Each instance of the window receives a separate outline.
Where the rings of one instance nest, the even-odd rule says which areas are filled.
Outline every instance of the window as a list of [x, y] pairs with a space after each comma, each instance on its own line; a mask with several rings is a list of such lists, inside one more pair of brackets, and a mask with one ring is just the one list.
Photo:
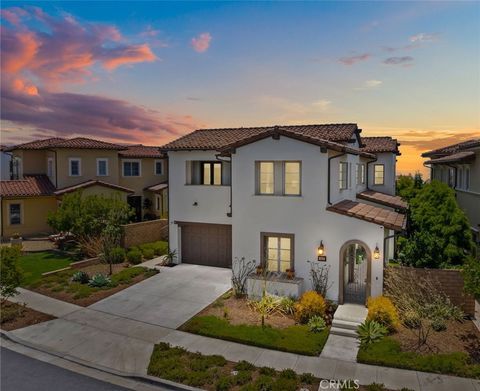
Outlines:
[[467, 167], [465, 169], [465, 190], [469, 190], [470, 186], [470, 169], [471, 168]]
[[97, 176], [108, 176], [108, 159], [106, 158], [98, 158], [97, 161]]
[[259, 194], [274, 194], [274, 162], [259, 162]]
[[339, 165], [339, 188], [340, 190], [347, 189], [348, 183], [348, 163], [344, 162], [340, 162]]
[[81, 176], [81, 159], [79, 158], [69, 158], [69, 176]]
[[384, 185], [384, 165], [382, 164], [375, 164], [374, 167], [374, 185]]
[[156, 195], [156, 210], [159, 211], [160, 211], [161, 207], [161, 203], [162, 197], [161, 195]]
[[49, 177], [53, 177], [53, 160], [52, 158], [48, 158], [47, 161], [47, 176]]
[[273, 272], [286, 272], [287, 269], [293, 269], [294, 237], [292, 234], [279, 234], [261, 233], [262, 245], [263, 264], [266, 265], [268, 271]]
[[21, 205], [18, 203], [14, 204], [10, 204], [9, 207], [9, 219], [10, 225], [17, 225], [21, 224]]
[[140, 161], [123, 161], [123, 176], [126, 177], [136, 177], [141, 175]]
[[206, 185], [222, 185], [222, 164], [218, 162], [203, 162], [201, 168], [202, 166], [201, 184]]
[[456, 187], [460, 189], [463, 189], [463, 169], [464, 168], [460, 167], [457, 172], [457, 182]]
[[163, 162], [160, 160], [155, 160], [154, 167], [154, 174], [157, 175], [162, 175], [163, 173]]
[[361, 184], [365, 184], [365, 164], [361, 164], [360, 167], [360, 182]]
[[300, 162], [290, 162], [286, 161], [284, 164], [284, 174], [285, 172], [284, 181], [284, 189], [283, 191], [285, 195], [300, 195], [300, 173], [301, 171], [300, 166]]

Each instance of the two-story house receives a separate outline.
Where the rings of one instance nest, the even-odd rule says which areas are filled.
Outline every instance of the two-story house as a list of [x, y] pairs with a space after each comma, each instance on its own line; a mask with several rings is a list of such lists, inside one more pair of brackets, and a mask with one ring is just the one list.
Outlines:
[[444, 182], [454, 189], [456, 193], [456, 198], [459, 205], [465, 212], [470, 222], [477, 241], [480, 240], [480, 143], [480, 139], [477, 138], [426, 152], [422, 154], [422, 157], [430, 159], [423, 164], [430, 166], [430, 179]]
[[170, 249], [177, 251], [179, 262], [225, 267], [231, 267], [233, 258], [254, 259], [269, 270], [272, 278], [289, 282], [283, 277], [288, 269], [295, 270], [294, 289], [285, 288], [284, 293], [295, 295], [310, 287], [310, 261], [328, 266], [331, 286], [326, 296], [338, 302], [364, 302], [367, 296], [381, 294], [383, 281], [383, 259], [388, 258], [388, 243], [393, 242], [392, 232], [404, 230], [406, 218], [400, 211], [406, 208], [405, 203], [395, 196], [395, 165], [399, 144], [389, 137], [375, 138], [364, 138], [356, 124], [331, 124], [327, 125], [311, 125], [197, 130], [162, 147], [169, 159], [169, 227]]
[[12, 156], [12, 166], [11, 180], [2, 180], [0, 185], [2, 238], [17, 233], [28, 236], [51, 232], [46, 221], [48, 214], [56, 209], [63, 195], [81, 189], [84, 195], [95, 194], [109, 197], [119, 196], [128, 202], [136, 211], [136, 220], [165, 216], [167, 211], [167, 163], [165, 155], [161, 153], [157, 147], [139, 145], [127, 146], [81, 137], [72, 139], [54, 138], [33, 141], [8, 148]]

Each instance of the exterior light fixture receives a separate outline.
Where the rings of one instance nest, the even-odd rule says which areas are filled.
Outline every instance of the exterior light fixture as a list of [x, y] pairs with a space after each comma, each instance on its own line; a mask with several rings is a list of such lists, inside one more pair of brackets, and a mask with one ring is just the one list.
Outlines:
[[317, 260], [320, 261], [326, 261], [325, 248], [323, 242], [324, 241], [321, 241], [319, 246], [317, 250]]
[[374, 250], [373, 255], [374, 259], [378, 260], [380, 257], [380, 252], [378, 246], [379, 245], [377, 245]]

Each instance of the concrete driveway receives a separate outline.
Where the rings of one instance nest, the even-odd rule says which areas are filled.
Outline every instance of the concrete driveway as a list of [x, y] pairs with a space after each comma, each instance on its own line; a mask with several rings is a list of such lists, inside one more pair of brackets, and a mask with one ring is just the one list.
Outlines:
[[186, 264], [180, 264], [172, 268], [162, 267], [159, 274], [96, 303], [88, 308], [117, 316], [164, 327], [176, 329], [228, 290], [231, 286], [231, 270], [229, 269]]

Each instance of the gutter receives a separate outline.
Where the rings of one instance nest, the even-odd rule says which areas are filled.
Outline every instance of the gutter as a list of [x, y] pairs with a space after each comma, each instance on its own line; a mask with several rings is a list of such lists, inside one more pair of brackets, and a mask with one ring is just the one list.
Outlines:
[[232, 176], [232, 160], [230, 156], [230, 160], [225, 160], [220, 158], [221, 154], [216, 154], [215, 156], [216, 160], [220, 161], [221, 162], [226, 162], [230, 163], [229, 173], [230, 175], [230, 212], [228, 213], [227, 214], [228, 217], [232, 217], [233, 204], [232, 183], [233, 185]]
[[328, 158], [328, 201], [327, 199], [328, 205], [332, 205], [331, 198], [331, 160], [335, 158], [343, 156], [348, 154], [348, 152], [343, 152], [343, 153], [332, 156]]

